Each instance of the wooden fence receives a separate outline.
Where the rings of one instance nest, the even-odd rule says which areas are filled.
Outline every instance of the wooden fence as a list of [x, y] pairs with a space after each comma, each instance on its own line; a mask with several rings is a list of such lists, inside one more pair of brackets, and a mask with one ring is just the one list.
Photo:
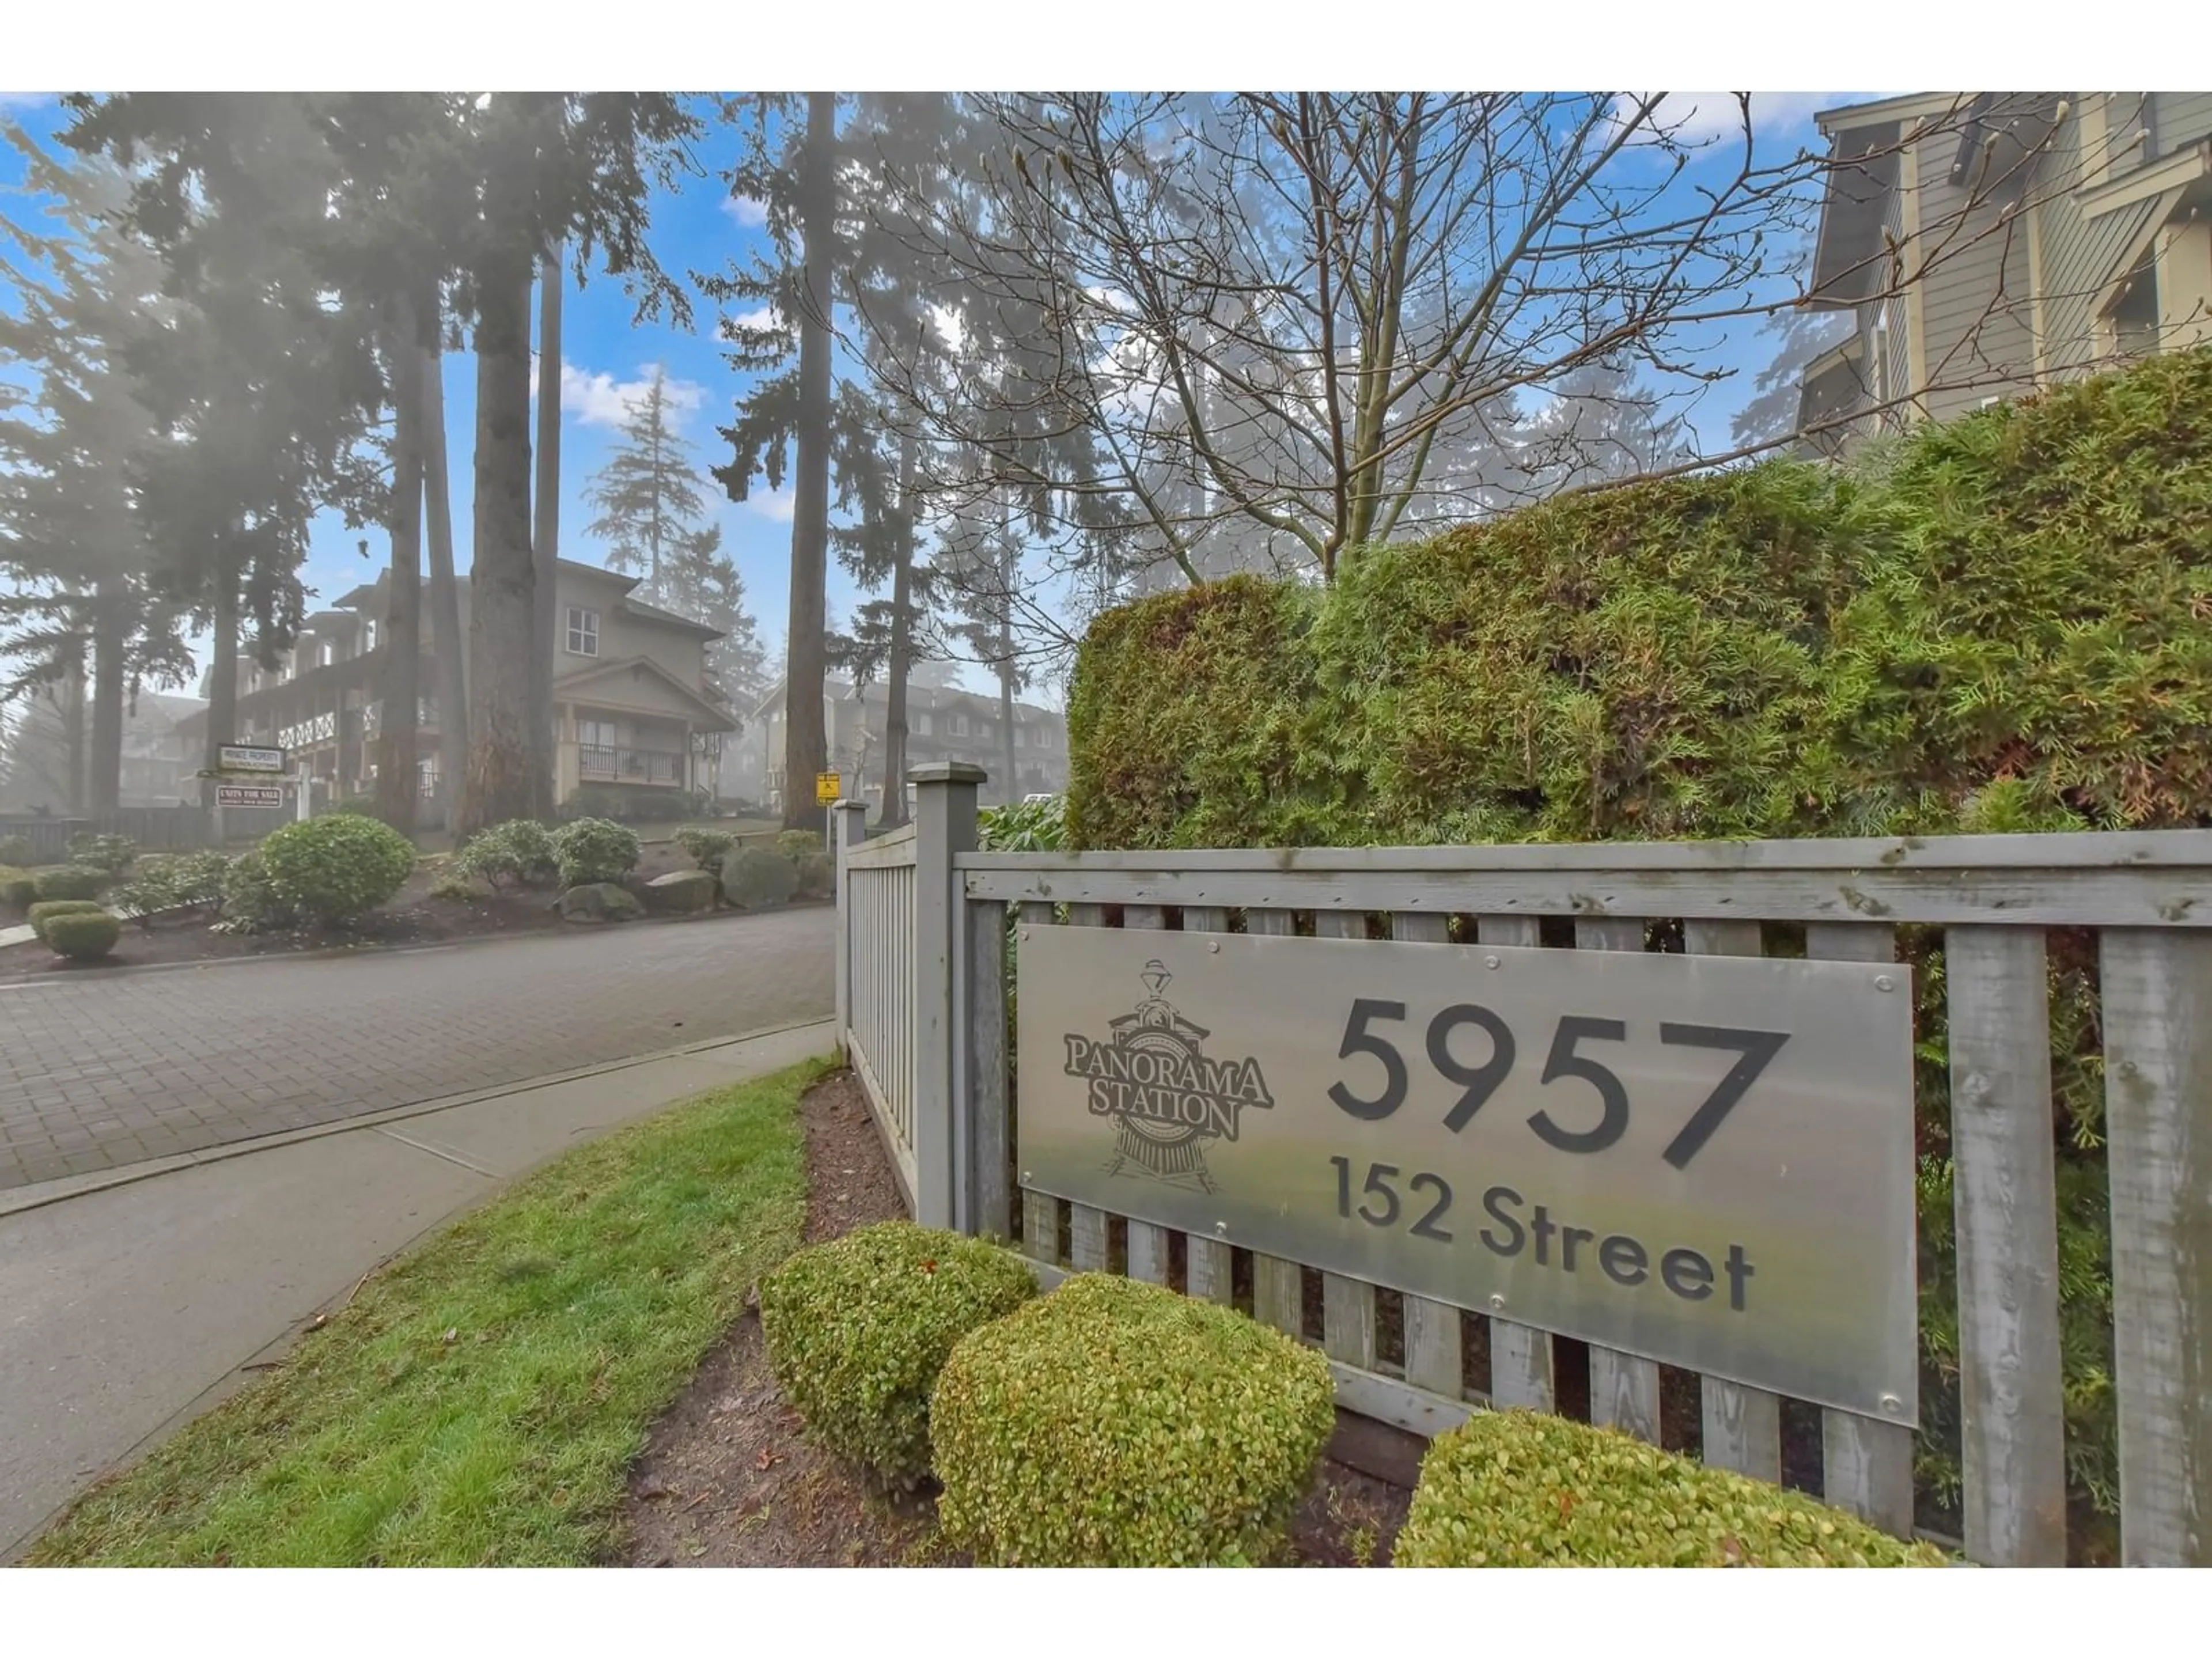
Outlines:
[[143, 852], [194, 851], [211, 845], [211, 827], [208, 811], [194, 805], [161, 807], [124, 808], [102, 813], [66, 817], [21, 814], [0, 815], [0, 840], [20, 836], [32, 842], [33, 864], [46, 865], [66, 862], [69, 841], [78, 835], [123, 835], [136, 842]]
[[[1943, 930], [1954, 1176], [1966, 1554], [1981, 1565], [2063, 1565], [2069, 1553], [2046, 929], [2095, 933], [2109, 1181], [2122, 1559], [2130, 1565], [2212, 1565], [2212, 831], [1719, 843], [1006, 854], [975, 851], [975, 768], [921, 768], [915, 831], [863, 847], [857, 804], [840, 807], [839, 1005], [847, 1050], [907, 1164], [918, 1219], [1012, 1239], [1048, 1271], [1114, 1268], [1249, 1310], [1325, 1347], [1346, 1408], [1419, 1432], [1435, 1432], [1485, 1406], [1552, 1408], [1585, 1399], [1591, 1420], [1659, 1437], [1662, 1370], [1652, 1359], [1565, 1340], [1475, 1310], [1398, 1294], [1018, 1188], [1008, 1018], [1010, 906], [1023, 928], [1107, 927], [1441, 942], [1454, 925], [1480, 943], [1603, 951], [1645, 951], [1657, 924], [1677, 924], [1688, 952], [1760, 956], [1786, 927], [1814, 959], [1894, 962], [1900, 926]], [[1817, 1413], [1820, 1488], [1826, 1498], [1900, 1534], [1914, 1525], [1913, 1431], [1900, 1425], [1826, 1408]], [[1703, 1456], [1770, 1480], [1783, 1478], [1784, 1420], [1810, 1410], [1753, 1388], [1698, 1378]]]

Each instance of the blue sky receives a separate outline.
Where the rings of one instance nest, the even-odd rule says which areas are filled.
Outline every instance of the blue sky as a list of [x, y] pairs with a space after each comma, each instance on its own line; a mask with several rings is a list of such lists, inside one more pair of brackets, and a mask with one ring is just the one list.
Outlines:
[[[564, 556], [599, 562], [605, 551], [582, 533], [592, 515], [583, 499], [591, 477], [605, 460], [627, 397], [664, 366], [702, 471], [727, 459], [727, 447], [714, 428], [728, 421], [744, 379], [726, 364], [714, 336], [714, 307], [699, 300], [689, 331], [662, 320], [641, 324], [618, 282], [600, 277], [567, 292], [564, 310], [561, 552]], [[676, 275], [746, 258], [765, 238], [716, 176], [733, 158], [738, 135], [713, 125], [695, 151], [708, 176], [687, 179], [677, 193], [656, 192], [652, 204], [652, 244], [663, 267]], [[758, 486], [751, 500], [734, 504], [710, 488], [710, 507], [744, 579], [748, 602], [773, 656], [781, 650], [787, 604], [790, 501]], [[1725, 449], [1729, 417], [1749, 395], [1749, 379], [1771, 356], [1771, 341], [1747, 319], [1716, 331], [1704, 359], [1741, 372], [1703, 397], [1692, 417], [1707, 449]], [[466, 568], [471, 543], [470, 463], [474, 415], [473, 358], [465, 352], [446, 362], [447, 420], [457, 558]], [[325, 602], [371, 575], [388, 550], [380, 532], [368, 532], [368, 557], [356, 550], [362, 535], [330, 514], [314, 526], [304, 581]], [[1778, 158], [1819, 141], [1809, 119], [1814, 112], [1869, 94], [1761, 94], [1754, 103], [1759, 148]], [[66, 121], [52, 99], [0, 95], [0, 112], [35, 136], [48, 140]], [[1736, 123], [1731, 94], [1680, 94], [1677, 107], [1717, 131]], [[833, 613], [847, 615], [863, 596], [833, 562], [828, 592]], [[20, 183], [20, 162], [11, 151], [0, 154], [0, 191]], [[17, 214], [27, 205], [18, 198], [6, 210]]]

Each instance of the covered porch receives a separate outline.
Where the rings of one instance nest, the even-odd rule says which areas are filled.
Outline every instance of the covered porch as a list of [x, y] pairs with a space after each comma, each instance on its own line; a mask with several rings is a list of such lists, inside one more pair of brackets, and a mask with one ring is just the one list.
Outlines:
[[681, 791], [713, 787], [713, 737], [735, 729], [734, 719], [646, 658], [596, 665], [555, 682], [556, 800], [565, 805], [583, 787], [602, 786]]

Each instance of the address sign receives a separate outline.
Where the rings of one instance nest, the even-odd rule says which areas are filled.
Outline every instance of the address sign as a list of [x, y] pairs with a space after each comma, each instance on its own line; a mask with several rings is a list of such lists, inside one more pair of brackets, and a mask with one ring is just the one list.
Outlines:
[[1909, 970], [1889, 965], [1033, 926], [1018, 941], [1018, 1155], [1025, 1188], [1816, 1403], [1908, 1425], [1917, 1420], [1911, 1006]]

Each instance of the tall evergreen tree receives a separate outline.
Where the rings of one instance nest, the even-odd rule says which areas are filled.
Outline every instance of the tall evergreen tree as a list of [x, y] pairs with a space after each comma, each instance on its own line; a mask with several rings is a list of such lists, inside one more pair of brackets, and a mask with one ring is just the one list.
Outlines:
[[677, 431], [664, 368], [657, 366], [644, 393], [628, 403], [617, 447], [594, 477], [586, 498], [600, 514], [586, 528], [586, 534], [609, 542], [605, 560], [608, 568], [642, 576], [647, 592], [659, 592], [665, 561], [679, 533], [704, 517], [703, 483], [692, 459], [692, 446]]

